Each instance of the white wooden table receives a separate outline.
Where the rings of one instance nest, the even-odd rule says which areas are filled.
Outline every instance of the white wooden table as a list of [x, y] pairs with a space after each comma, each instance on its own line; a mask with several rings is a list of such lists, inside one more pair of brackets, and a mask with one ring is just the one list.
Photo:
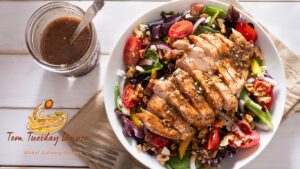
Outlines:
[[[62, 167], [66, 168], [79, 167], [86, 168], [86, 166], [76, 155], [72, 154], [70, 149], [65, 142], [60, 142], [55, 146], [50, 142], [29, 142], [25, 140], [17, 142], [8, 141], [8, 137], [7, 132], [12, 131], [16, 135], [23, 136], [25, 139], [27, 131], [26, 127], [28, 115], [32, 113], [33, 108], [43, 100], [47, 98], [52, 98], [55, 102], [53, 107], [68, 113], [72, 118], [78, 111], [99, 88], [105, 67], [113, 46], [126, 27], [135, 19], [147, 11], [166, 2], [152, 1], [153, 2], [124, 1], [106, 2], [105, 6], [94, 22], [97, 30], [101, 45], [102, 51], [101, 60], [99, 64], [92, 72], [85, 76], [76, 79], [68, 78], [47, 72], [38, 66], [33, 60], [26, 49], [24, 37], [25, 27], [27, 20], [36, 9], [47, 2], [41, 1], [0, 1], [0, 7], [0, 116], [0, 167], [35, 167], [39, 168], [52, 166], [54, 168], [58, 168]], [[241, 4], [259, 21], [272, 32], [276, 35], [294, 51], [299, 54], [300, 50], [299, 46], [300, 36], [299, 30], [300, 24], [298, 17], [300, 14], [300, 2], [294, 1], [287, 1], [274, 0], [270, 1], [246, 1]], [[296, 113], [282, 125], [272, 141], [265, 151], [246, 167], [256, 169], [264, 168], [283, 169], [298, 169], [300, 165], [300, 146], [299, 142], [300, 138], [300, 132], [297, 131], [300, 127], [300, 113]], [[72, 3], [86, 9], [91, 2], [85, 1], [77, 2], [72, 0]]]

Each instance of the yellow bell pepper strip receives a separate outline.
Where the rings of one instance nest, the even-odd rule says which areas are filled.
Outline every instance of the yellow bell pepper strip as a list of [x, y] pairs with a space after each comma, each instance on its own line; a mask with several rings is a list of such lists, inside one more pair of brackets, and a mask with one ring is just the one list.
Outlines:
[[156, 79], [157, 77], [157, 70], [156, 69], [152, 69], [151, 72], [151, 79]]
[[255, 59], [252, 59], [251, 64], [251, 70], [254, 75], [258, 76], [263, 74], [262, 69], [262, 68], [259, 64], [257, 59], [253, 58]]
[[189, 137], [188, 137], [180, 143], [178, 151], [179, 151], [179, 156], [181, 160], [182, 160], [187, 150], [187, 149], [191, 142], [194, 136], [195, 132]]
[[140, 129], [144, 128], [143, 127], [143, 125], [141, 121], [136, 117], [134, 113], [131, 113], [130, 118], [131, 116], [131, 119], [135, 126], [136, 126]]

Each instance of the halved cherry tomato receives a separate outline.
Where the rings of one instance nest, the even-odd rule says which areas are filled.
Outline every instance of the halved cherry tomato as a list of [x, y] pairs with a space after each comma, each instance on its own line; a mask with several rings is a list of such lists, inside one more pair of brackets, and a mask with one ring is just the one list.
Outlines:
[[127, 108], [131, 109], [131, 108], [135, 107], [138, 102], [134, 100], [133, 99], [132, 97], [135, 92], [135, 90], [133, 86], [130, 83], [126, 85], [122, 94], [121, 100], [122, 100], [123, 105]]
[[167, 140], [169, 139], [163, 137], [156, 134], [152, 134], [151, 138], [150, 139], [150, 144], [157, 148], [162, 149], [163, 147], [167, 147], [169, 145], [170, 141], [171, 140]]
[[191, 7], [191, 15], [195, 16], [200, 14], [205, 8], [205, 5], [203, 4], [193, 4]]
[[208, 139], [207, 150], [213, 150], [217, 148], [219, 144], [220, 140], [220, 129], [218, 128], [212, 128], [212, 129], [209, 133]]
[[255, 131], [251, 131], [253, 132], [250, 134], [245, 135], [244, 139], [243, 137], [244, 143], [240, 146], [237, 148], [249, 148], [254, 146], [258, 144], [259, 144], [260, 138], [259, 134]]
[[193, 32], [193, 23], [191, 22], [186, 20], [182, 20], [182, 21], [177, 22], [170, 27], [168, 34], [169, 37], [174, 38], [182, 38], [187, 36]]
[[267, 94], [264, 96], [269, 97], [271, 97], [271, 101], [267, 103], [260, 102], [256, 97], [255, 100], [255, 101], [263, 107], [265, 107], [269, 109], [270, 109], [273, 103], [274, 99], [273, 86], [262, 80], [258, 79], [257, 79], [253, 82], [254, 86], [254, 89], [257, 90], [258, 88], [262, 88]]
[[140, 39], [134, 36], [131, 36], [127, 41], [124, 48], [123, 54], [123, 58], [125, 66], [133, 66], [137, 64], [140, 58], [139, 55], [139, 51], [141, 48], [142, 44]]
[[235, 141], [241, 140], [242, 142], [243, 143], [239, 146], [237, 146], [234, 142], [234, 141], [229, 143], [229, 146], [236, 148], [249, 148], [257, 145], [258, 143], [259, 145], [260, 139], [260, 135], [255, 131], [250, 132], [252, 133], [246, 134], [241, 138], [235, 137]]
[[243, 22], [237, 23], [236, 28], [236, 30], [240, 32], [248, 41], [251, 41], [256, 42], [257, 38], [257, 36], [256, 31], [245, 21], [241, 21]]

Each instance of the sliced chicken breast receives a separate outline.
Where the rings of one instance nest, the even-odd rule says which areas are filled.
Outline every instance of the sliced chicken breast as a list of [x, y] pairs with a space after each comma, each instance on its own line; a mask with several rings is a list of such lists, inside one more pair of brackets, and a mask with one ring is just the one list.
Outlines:
[[217, 69], [214, 62], [212, 58], [205, 56], [204, 53], [203, 49], [202, 49], [198, 47], [195, 47], [191, 49], [191, 50], [188, 54], [188, 58], [194, 59], [196, 62], [199, 70], [203, 71], [204, 72], [215, 72]]
[[236, 112], [238, 107], [238, 101], [236, 97], [235, 96], [225, 84], [219, 78], [215, 76], [211, 76], [211, 78], [213, 81], [213, 83], [214, 89], [218, 91], [222, 97], [224, 102], [223, 107], [224, 110], [228, 112], [232, 111]]
[[181, 134], [176, 130], [174, 128], [168, 127], [164, 125], [163, 124], [160, 119], [151, 113], [143, 109], [140, 110], [143, 112], [135, 114], [137, 115], [135, 116], [142, 121], [146, 128], [150, 130], [150, 131], [163, 137], [165, 137], [173, 140], [177, 140], [181, 138]]
[[195, 109], [200, 113], [199, 122], [202, 120], [203, 126], [208, 124], [212, 122], [214, 119], [215, 114], [214, 113], [212, 109], [203, 96], [198, 94], [195, 85], [195, 83], [191, 77], [189, 77], [188, 73], [184, 71], [181, 69], [177, 69], [173, 74], [173, 80], [175, 85], [180, 92], [187, 96]]
[[222, 77], [222, 78], [229, 87], [232, 92], [235, 93], [238, 91], [238, 87], [235, 83], [233, 77], [231, 77], [231, 75], [224, 66], [223, 64], [217, 48], [201, 37], [193, 35], [189, 36], [189, 37], [193, 43], [195, 43], [196, 46], [202, 48], [205, 52], [206, 55], [212, 58], [213, 58], [214, 61], [218, 71]]
[[190, 39], [195, 45], [195, 46], [199, 47], [203, 49], [206, 55], [214, 59], [214, 60], [218, 60], [219, 58], [219, 56], [218, 49], [214, 46], [209, 43], [201, 37], [200, 36], [192, 35], [188, 37], [190, 38]]
[[220, 39], [216, 36], [209, 34], [201, 34], [200, 36], [207, 41], [212, 45], [216, 47], [217, 48], [220, 55], [227, 54], [229, 51], [229, 49], [225, 43]]
[[229, 39], [236, 43], [238, 45], [244, 45], [247, 41], [243, 35], [239, 32], [236, 30], [232, 28], [232, 33], [229, 37]]
[[235, 80], [234, 80], [232, 75], [230, 74], [229, 73], [226, 68], [221, 61], [219, 61], [216, 63], [218, 70], [218, 71], [220, 74], [221, 79], [225, 82], [226, 86], [227, 84], [232, 93], [237, 93], [237, 92], [239, 88], [236, 83]]
[[223, 99], [221, 95], [216, 91], [213, 89], [212, 85], [212, 80], [208, 78], [202, 72], [198, 70], [193, 70], [195, 71], [192, 71], [194, 79], [198, 81], [201, 85], [201, 86], [204, 90], [204, 94], [209, 103], [210, 103], [215, 110], [215, 111], [219, 111], [222, 109], [223, 105]]
[[180, 40], [176, 40], [172, 45], [173, 48], [183, 50], [189, 50], [193, 47], [192, 43], [191, 45], [187, 39], [178, 39]]
[[165, 81], [159, 80], [155, 80], [153, 90], [154, 88], [154, 93], [165, 100], [169, 105], [175, 107], [180, 113], [185, 120], [191, 124], [192, 124], [197, 127], [200, 127], [196, 124], [199, 115], [197, 111], [192, 107], [187, 99], [176, 89], [175, 88], [169, 80], [163, 80]]
[[229, 48], [233, 48], [234, 46], [234, 42], [230, 40], [223, 35], [219, 33], [216, 33], [215, 36], [221, 39]]
[[190, 124], [185, 121], [178, 113], [175, 109], [167, 105], [167, 104], [164, 99], [163, 99], [156, 95], [153, 95], [147, 104], [147, 110], [149, 111], [153, 114], [160, 118], [164, 118], [165, 119], [176, 129], [181, 133], [181, 140], [184, 140], [192, 135], [194, 130], [190, 125]]

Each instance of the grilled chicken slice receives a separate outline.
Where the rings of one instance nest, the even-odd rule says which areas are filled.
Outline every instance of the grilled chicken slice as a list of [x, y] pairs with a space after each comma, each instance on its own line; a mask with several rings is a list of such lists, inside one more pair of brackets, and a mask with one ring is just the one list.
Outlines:
[[159, 80], [155, 80], [153, 90], [154, 88], [154, 93], [165, 100], [171, 106], [175, 107], [180, 113], [185, 120], [196, 127], [202, 127], [202, 125], [199, 125], [197, 122], [199, 118], [199, 113], [192, 107], [187, 99], [176, 89], [175, 88], [169, 80], [163, 80], [165, 81]]
[[238, 45], [242, 45], [246, 43], [247, 41], [245, 37], [239, 32], [236, 30], [232, 28], [232, 33], [229, 37], [229, 39], [236, 43]]
[[216, 33], [215, 36], [222, 40], [229, 48], [233, 48], [234, 46], [234, 42], [230, 40], [223, 35], [219, 33]]
[[235, 93], [238, 91], [238, 87], [235, 83], [234, 79], [233, 78], [229, 73], [224, 65], [223, 66], [222, 60], [220, 60], [219, 52], [218, 51], [217, 47], [214, 46], [204, 39], [198, 36], [193, 35], [189, 36], [189, 37], [193, 43], [195, 43], [196, 46], [202, 48], [205, 52], [206, 55], [212, 58], [213, 58], [214, 61], [218, 71], [222, 77], [222, 78], [224, 81], [229, 87], [232, 92]]
[[219, 61], [215, 64], [217, 65], [218, 71], [220, 73], [222, 80], [225, 82], [226, 86], [227, 84], [232, 93], [237, 93], [239, 89], [239, 88], [232, 76], [229, 73], [226, 68], [221, 61]]
[[178, 67], [183, 69], [187, 71], [187, 69], [189, 69], [191, 70], [187, 72], [191, 72], [194, 70], [199, 70], [205, 72], [210, 72], [212, 73], [216, 71], [216, 66], [215, 66], [213, 61], [205, 58], [201, 58], [201, 56], [199, 56], [199, 54], [197, 50], [201, 48], [196, 47], [196, 49], [194, 48], [189, 52], [188, 56], [184, 57], [181, 58], [176, 60], [176, 67]]
[[209, 34], [201, 34], [200, 36], [207, 41], [212, 45], [216, 47], [218, 51], [221, 56], [224, 54], [227, 54], [229, 51], [229, 49], [225, 43], [220, 39], [216, 36]]
[[223, 107], [223, 109], [227, 112], [236, 112], [238, 107], [238, 101], [234, 94], [232, 93], [231, 92], [229, 88], [216, 76], [211, 76], [210, 78], [212, 79], [213, 83], [214, 89], [218, 91], [218, 92], [222, 97], [224, 102]]
[[187, 39], [178, 39], [180, 40], [176, 40], [172, 45], [173, 48], [183, 50], [189, 50], [194, 46], [192, 45], [191, 45]]
[[150, 130], [150, 131], [163, 137], [168, 138], [173, 140], [177, 140], [181, 138], [181, 134], [176, 130], [172, 128], [168, 127], [164, 125], [163, 124], [159, 118], [147, 111], [143, 109], [140, 110], [142, 111], [141, 113], [137, 113], [136, 116], [138, 119], [142, 121], [146, 128]]
[[181, 69], [177, 69], [173, 74], [173, 80], [172, 80], [179, 91], [188, 97], [191, 103], [198, 113], [200, 113], [200, 121], [201, 119], [203, 125], [206, 125], [212, 122], [214, 119], [215, 114], [209, 104], [208, 104], [203, 96], [198, 94], [196, 89], [195, 84], [192, 78], [190, 77], [189, 77], [188, 73], [184, 71]]
[[221, 110], [223, 106], [223, 98], [218, 92], [213, 89], [212, 85], [212, 80], [210, 79], [200, 71], [198, 70], [194, 70], [192, 71], [194, 79], [198, 81], [201, 85], [201, 86], [204, 90], [204, 94], [205, 96], [208, 101], [217, 112]]
[[163, 99], [156, 95], [153, 95], [147, 104], [147, 110], [149, 111], [158, 117], [166, 119], [171, 125], [173, 127], [181, 133], [181, 140], [185, 140], [186, 138], [191, 136], [193, 133], [194, 129], [183, 119], [182, 118], [175, 109], [167, 105], [167, 103]]
[[232, 65], [231, 63], [230, 65], [230, 59], [229, 61], [228, 57], [223, 59], [223, 64], [227, 71], [233, 79], [236, 87], [237, 87], [237, 90], [232, 90], [233, 94], [237, 94], [235, 93], [240, 90], [244, 85], [246, 81], [247, 76], [249, 75], [246, 73], [249, 72], [247, 68], [247, 72], [243, 72], [246, 74], [245, 78], [242, 72], [236, 72], [239, 71], [235, 69]]
[[214, 46], [209, 43], [201, 37], [200, 36], [192, 35], [188, 37], [190, 38], [190, 39], [195, 45], [196, 46], [202, 48], [207, 56], [212, 57], [215, 61], [219, 59], [219, 56], [218, 49]]
[[191, 49], [191, 50], [188, 54], [188, 58], [190, 58], [196, 61], [198, 71], [199, 70], [200, 70], [204, 72], [215, 72], [217, 68], [216, 67], [214, 62], [213, 59], [208, 57], [204, 55], [204, 50], [198, 47], [195, 47]]
[[[229, 75], [232, 79], [234, 83], [234, 85], [233, 87], [233, 84], [227, 84], [230, 88], [233, 93], [234, 94], [243, 87], [245, 80], [246, 79], [241, 78], [237, 72], [228, 61], [229, 60], [225, 60], [224, 57], [225, 55], [229, 54], [229, 49], [226, 44], [222, 42], [221, 38], [214, 36], [210, 34], [201, 34], [201, 38], [202, 37], [210, 43], [215, 46], [216, 46], [219, 52], [220, 56], [220, 60], [222, 64], [222, 66], [218, 66], [222, 68], [218, 70], [223, 70], [223, 68], [224, 66], [227, 72], [226, 74], [226, 72], [222, 73], [226, 82], [227, 81], [231, 78], [224, 77], [227, 75]], [[236, 88], [234, 87], [235, 86], [236, 86]]]
[[189, 73], [189, 74], [195, 81], [199, 81], [205, 92], [204, 93], [205, 96], [208, 101], [216, 111], [218, 111], [222, 108], [223, 100], [221, 96], [215, 91], [210, 89], [212, 88], [208, 78], [204, 78], [206, 77], [202, 74], [202, 71], [195, 66], [194, 65], [193, 63], [188, 60], [190, 59], [185, 58], [181, 58], [176, 61], [176, 67], [179, 68], [180, 68]]

